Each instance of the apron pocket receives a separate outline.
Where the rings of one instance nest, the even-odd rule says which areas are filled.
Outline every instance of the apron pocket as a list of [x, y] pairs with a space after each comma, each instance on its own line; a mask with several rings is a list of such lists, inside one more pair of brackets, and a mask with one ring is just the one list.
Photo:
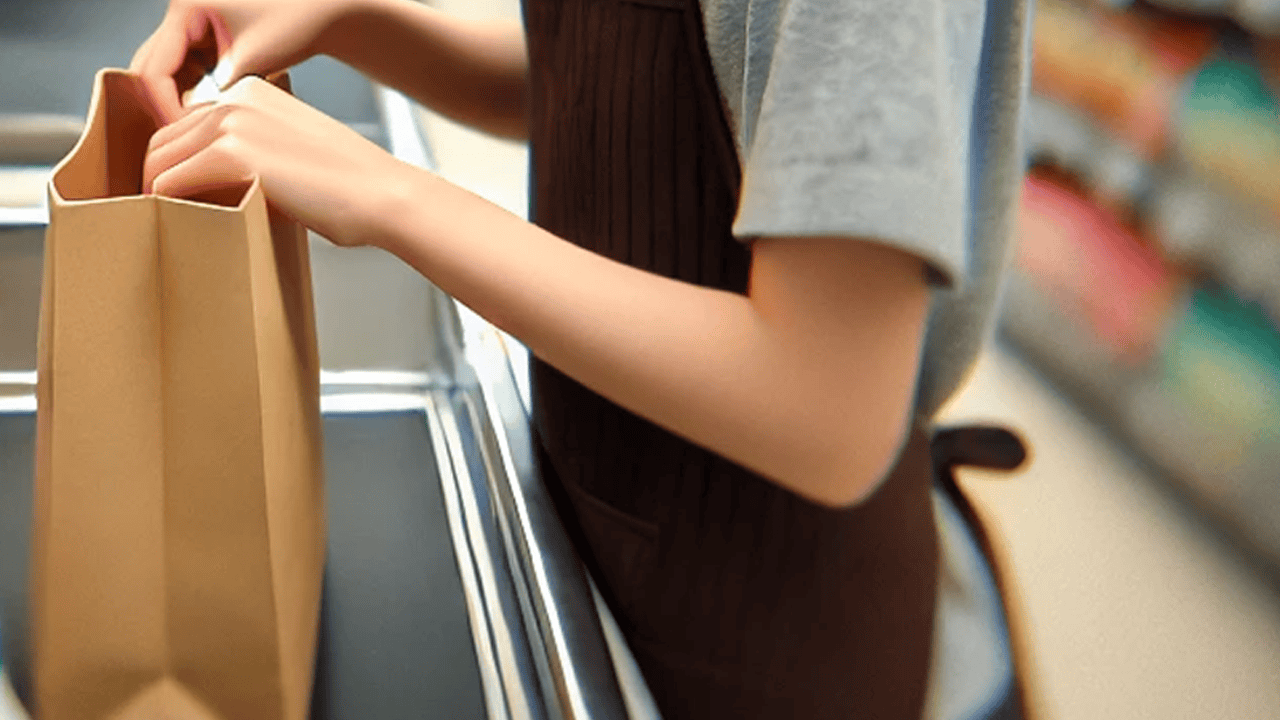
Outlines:
[[602, 593], [613, 608], [620, 624], [625, 628], [631, 625], [637, 603], [652, 572], [659, 531], [658, 525], [627, 514], [589, 493], [572, 482], [566, 481], [564, 485], [594, 560], [592, 571]]

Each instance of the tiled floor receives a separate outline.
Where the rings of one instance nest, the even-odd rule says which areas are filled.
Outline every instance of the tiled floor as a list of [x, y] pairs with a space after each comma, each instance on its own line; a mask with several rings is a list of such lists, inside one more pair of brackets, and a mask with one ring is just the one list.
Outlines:
[[[1021, 429], [1036, 451], [1029, 469], [1012, 481], [967, 474], [961, 481], [1007, 537], [1012, 566], [1027, 609], [1043, 718], [1054, 720], [1183, 720], [1280, 718], [1280, 578], [1265, 580], [1247, 567], [1211, 532], [1087, 420], [1009, 353], [995, 348], [982, 359], [968, 385], [943, 413], [949, 418], [1001, 420]], [[429, 115], [427, 122], [443, 175], [519, 214], [524, 210], [527, 157], [521, 146], [491, 140]], [[437, 0], [436, 6], [458, 14], [509, 17], [518, 12], [517, 0]]]

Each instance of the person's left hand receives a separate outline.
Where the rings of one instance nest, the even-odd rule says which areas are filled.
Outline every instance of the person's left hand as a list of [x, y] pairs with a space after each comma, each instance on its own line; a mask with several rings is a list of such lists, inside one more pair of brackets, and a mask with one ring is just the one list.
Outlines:
[[266, 198], [276, 208], [339, 245], [350, 246], [371, 244], [370, 231], [382, 197], [406, 186], [415, 170], [352, 130], [264, 80], [248, 76], [229, 88], [216, 102], [194, 107], [188, 114], [153, 134], [144, 167], [144, 192], [173, 197], [188, 197], [227, 188], [244, 186], [259, 177]]

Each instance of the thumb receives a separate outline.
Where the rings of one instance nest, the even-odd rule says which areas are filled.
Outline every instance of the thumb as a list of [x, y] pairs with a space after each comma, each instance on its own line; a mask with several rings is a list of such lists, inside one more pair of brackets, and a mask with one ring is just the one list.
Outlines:
[[212, 76], [219, 89], [224, 91], [243, 77], [250, 75], [267, 76], [279, 70], [282, 63], [278, 55], [278, 39], [266, 37], [267, 33], [259, 32], [249, 32], [235, 39], [227, 50], [220, 58], [212, 72]]
[[235, 46], [220, 58], [211, 74], [214, 81], [220, 91], [224, 91], [246, 73], [240, 69], [236, 59]]

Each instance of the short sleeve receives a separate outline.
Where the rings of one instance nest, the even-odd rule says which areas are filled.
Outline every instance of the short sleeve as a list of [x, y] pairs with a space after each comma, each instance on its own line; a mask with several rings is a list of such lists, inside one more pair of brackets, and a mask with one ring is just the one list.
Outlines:
[[[967, 258], [968, 152], [972, 89], [981, 39], [982, 0], [788, 0], [750, 0], [751, 25], [770, 29], [765, 38], [748, 33], [746, 93], [755, 85], [761, 88], [757, 106], [746, 100], [746, 132], [740, 136], [744, 178], [733, 233], [743, 241], [762, 236], [845, 236], [885, 243], [923, 258], [938, 281], [954, 287], [963, 283]], [[757, 21], [768, 7], [776, 13], [773, 23]]]

